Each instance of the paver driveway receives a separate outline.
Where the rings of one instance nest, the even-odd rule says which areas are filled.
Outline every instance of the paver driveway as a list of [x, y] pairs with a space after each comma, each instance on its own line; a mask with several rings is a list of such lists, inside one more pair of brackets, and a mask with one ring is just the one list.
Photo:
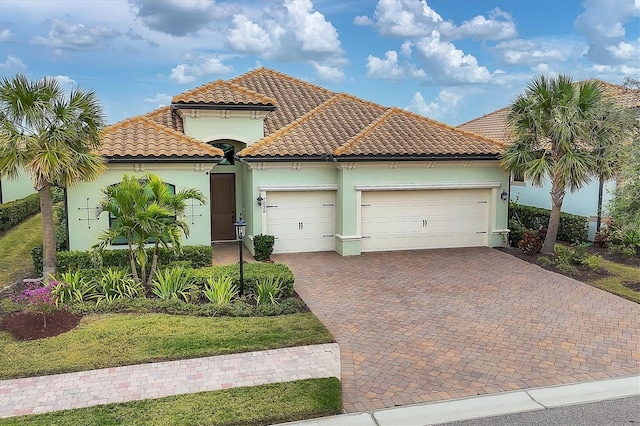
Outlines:
[[368, 253], [361, 256], [342, 257], [335, 253], [317, 253], [277, 255], [276, 259], [289, 265], [296, 275], [296, 289], [310, 307], [332, 332], [341, 349], [344, 408], [348, 412], [549, 385], [640, 374], [640, 305], [530, 264], [507, 254], [490, 248], [461, 249]]

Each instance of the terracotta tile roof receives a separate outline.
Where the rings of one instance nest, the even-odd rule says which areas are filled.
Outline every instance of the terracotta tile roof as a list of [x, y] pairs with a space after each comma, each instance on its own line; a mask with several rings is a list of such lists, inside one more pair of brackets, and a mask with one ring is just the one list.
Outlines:
[[461, 124], [457, 128], [478, 134], [504, 144], [510, 143], [512, 139], [509, 127], [507, 125], [507, 118], [510, 108], [506, 107]]
[[224, 155], [223, 151], [184, 134], [164, 126], [145, 116], [137, 116], [106, 127], [103, 131], [102, 139], [103, 143], [99, 153], [105, 157], [193, 157], [201, 157], [205, 158], [220, 157]]
[[[511, 133], [507, 122], [507, 118], [509, 111], [509, 107], [505, 107], [472, 120], [459, 125], [458, 128], [475, 133], [502, 143], [507, 144], [512, 141]], [[603, 92], [607, 95], [613, 97], [614, 101], [623, 107], [640, 107], [640, 90], [629, 89], [622, 86], [606, 82], [598, 81], [602, 84]]]
[[217, 80], [198, 87], [177, 95], [173, 97], [172, 104], [187, 104], [228, 105], [274, 106], [277, 101], [273, 98], [240, 85], [221, 80]]
[[326, 102], [279, 130], [267, 136], [241, 151], [239, 155], [253, 157], [266, 156], [270, 157], [291, 156], [315, 156], [330, 155], [339, 147], [384, 113], [384, 107], [344, 94], [337, 94]]
[[145, 117], [146, 117], [165, 127], [175, 130], [181, 133], [184, 133], [183, 123], [181, 117], [169, 106], [165, 106], [146, 114]]
[[426, 156], [459, 155], [463, 156], [474, 155], [497, 155], [503, 150], [502, 145], [492, 140], [473, 134], [398, 108], [392, 108], [334, 152], [336, 156], [412, 156], [417, 157]]
[[323, 88], [292, 77], [288, 75], [266, 68], [258, 68], [229, 81], [279, 100], [275, 111], [269, 112], [265, 120], [265, 135], [273, 133], [300, 118], [335, 95], [335, 93]]

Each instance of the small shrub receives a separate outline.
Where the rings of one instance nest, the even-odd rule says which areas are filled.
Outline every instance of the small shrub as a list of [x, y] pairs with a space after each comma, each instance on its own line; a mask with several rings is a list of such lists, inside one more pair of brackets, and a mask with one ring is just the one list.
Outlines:
[[589, 256], [584, 260], [583, 264], [587, 266], [590, 270], [595, 271], [596, 271], [600, 268], [601, 262], [600, 263], [601, 257], [599, 256]]
[[[243, 266], [244, 270], [244, 293], [250, 295], [255, 295], [258, 282], [268, 277], [280, 277], [282, 281], [282, 297], [289, 297], [293, 294], [295, 277], [291, 271], [286, 265], [277, 263], [248, 263]], [[225, 265], [192, 270], [195, 284], [199, 287], [204, 288], [209, 277], [216, 279], [221, 276], [227, 276], [231, 278], [234, 284], [240, 287], [239, 278], [239, 270], [238, 265]]]
[[[557, 238], [562, 241], [570, 242], [570, 243], [587, 241], [588, 237], [588, 219], [583, 216], [574, 215], [562, 212], [561, 214]], [[510, 219], [515, 219], [521, 223], [525, 228], [532, 229], [538, 229], [541, 227], [547, 227], [551, 210], [514, 203], [510, 203]]]
[[96, 285], [93, 281], [87, 279], [78, 271], [74, 272], [66, 272], [59, 274], [55, 280], [57, 283], [53, 288], [51, 293], [55, 300], [55, 304], [59, 307], [75, 302], [81, 303], [95, 299], [98, 297]]
[[589, 244], [585, 243], [574, 245], [571, 256], [571, 261], [576, 264], [580, 265], [584, 264], [589, 255], [587, 251]]
[[276, 300], [281, 292], [282, 284], [282, 280], [278, 277], [268, 277], [261, 281], [257, 285], [256, 300], [258, 306], [265, 304], [277, 304]]
[[161, 270], [156, 274], [152, 284], [152, 293], [160, 299], [168, 299], [177, 298], [189, 302], [191, 294], [197, 287], [193, 283], [192, 275], [189, 270], [179, 267], [176, 268], [169, 268]]
[[43, 328], [46, 328], [47, 324], [46, 322], [47, 314], [56, 310], [56, 306], [54, 298], [51, 293], [57, 282], [52, 280], [46, 286], [39, 283], [31, 283], [15, 298], [18, 303], [25, 303], [24, 308], [25, 311], [35, 312], [43, 314]]
[[255, 253], [254, 258], [259, 261], [268, 261], [272, 253], [275, 240], [274, 236], [268, 235], [259, 234], [254, 237], [253, 243], [254, 245], [254, 251]]
[[232, 299], [238, 295], [238, 287], [233, 282], [231, 278], [227, 276], [221, 276], [215, 279], [209, 278], [207, 283], [203, 292], [204, 296], [210, 302], [217, 305], [225, 305], [231, 302]]
[[530, 255], [532, 255], [540, 252], [544, 241], [544, 237], [541, 231], [531, 232], [529, 231], [524, 233], [522, 240], [519, 241], [518, 246], [523, 253]]
[[130, 299], [143, 295], [143, 288], [140, 282], [135, 280], [125, 271], [121, 269], [109, 268], [100, 276], [98, 283], [98, 288], [97, 305], [102, 301], [109, 303], [113, 303], [117, 299], [129, 298]]

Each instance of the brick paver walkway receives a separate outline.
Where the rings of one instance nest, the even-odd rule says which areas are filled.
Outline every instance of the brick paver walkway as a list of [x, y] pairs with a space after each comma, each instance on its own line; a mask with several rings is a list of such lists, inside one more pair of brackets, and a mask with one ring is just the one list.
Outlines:
[[335, 253], [288, 254], [274, 256], [277, 260], [288, 264], [296, 275], [296, 289], [312, 310], [327, 326], [340, 345], [344, 407], [349, 412], [534, 387], [640, 374], [640, 305], [538, 267], [496, 250], [485, 248], [464, 249], [370, 253], [360, 256], [342, 257]]
[[38, 377], [0, 381], [0, 418], [26, 414], [40, 413], [103, 404], [183, 394], [312, 378], [340, 377], [339, 349], [337, 344], [323, 344], [184, 360], [136, 365]]

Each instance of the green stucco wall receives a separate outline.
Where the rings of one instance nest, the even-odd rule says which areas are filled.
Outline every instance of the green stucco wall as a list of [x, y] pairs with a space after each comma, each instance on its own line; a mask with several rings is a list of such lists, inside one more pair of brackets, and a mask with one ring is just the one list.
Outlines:
[[[263, 123], [262, 117], [250, 118], [250, 111], [242, 112], [208, 111], [201, 111], [196, 117], [191, 115], [189, 110], [181, 110], [184, 118], [183, 121], [185, 134], [206, 142], [221, 139], [227, 139], [239, 141], [249, 145], [256, 141], [264, 136]], [[230, 114], [223, 119], [225, 113]]]
[[[97, 234], [109, 227], [108, 213], [102, 213], [96, 218], [96, 207], [102, 197], [102, 189], [110, 185], [120, 182], [124, 173], [139, 175], [146, 173], [153, 173], [161, 177], [164, 182], [175, 185], [177, 191], [183, 188], [194, 188], [202, 191], [207, 200], [207, 205], [200, 205], [196, 202], [193, 208], [187, 206], [184, 219], [189, 225], [191, 237], [182, 240], [187, 245], [210, 244], [211, 231], [210, 227], [209, 188], [209, 176], [207, 172], [212, 169], [213, 164], [199, 163], [195, 164], [144, 164], [141, 171], [141, 165], [127, 164], [109, 164], [108, 170], [95, 181], [81, 183], [68, 189], [67, 195], [69, 228], [69, 250], [88, 250], [96, 241]], [[115, 246], [112, 248], [122, 248], [122, 246]]]
[[[480, 161], [470, 162], [414, 162], [364, 162], [355, 164], [335, 163], [272, 163], [250, 164], [250, 178], [245, 180], [246, 184], [245, 191], [252, 194], [254, 201], [260, 193], [259, 188], [269, 188], [274, 191], [285, 190], [312, 190], [320, 188], [336, 190], [336, 251], [344, 255], [356, 255], [361, 253], [361, 245], [358, 224], [361, 191], [356, 190], [357, 185], [377, 186], [381, 187], [399, 185], [419, 185], [449, 188], [480, 188], [491, 185], [490, 221], [489, 246], [503, 246], [503, 233], [507, 228], [507, 216], [508, 202], [500, 200], [500, 193], [504, 190], [508, 191], [508, 174], [502, 170], [497, 162]], [[259, 207], [255, 201], [251, 205], [251, 212], [248, 216], [251, 235], [262, 233], [265, 221], [266, 209]]]

